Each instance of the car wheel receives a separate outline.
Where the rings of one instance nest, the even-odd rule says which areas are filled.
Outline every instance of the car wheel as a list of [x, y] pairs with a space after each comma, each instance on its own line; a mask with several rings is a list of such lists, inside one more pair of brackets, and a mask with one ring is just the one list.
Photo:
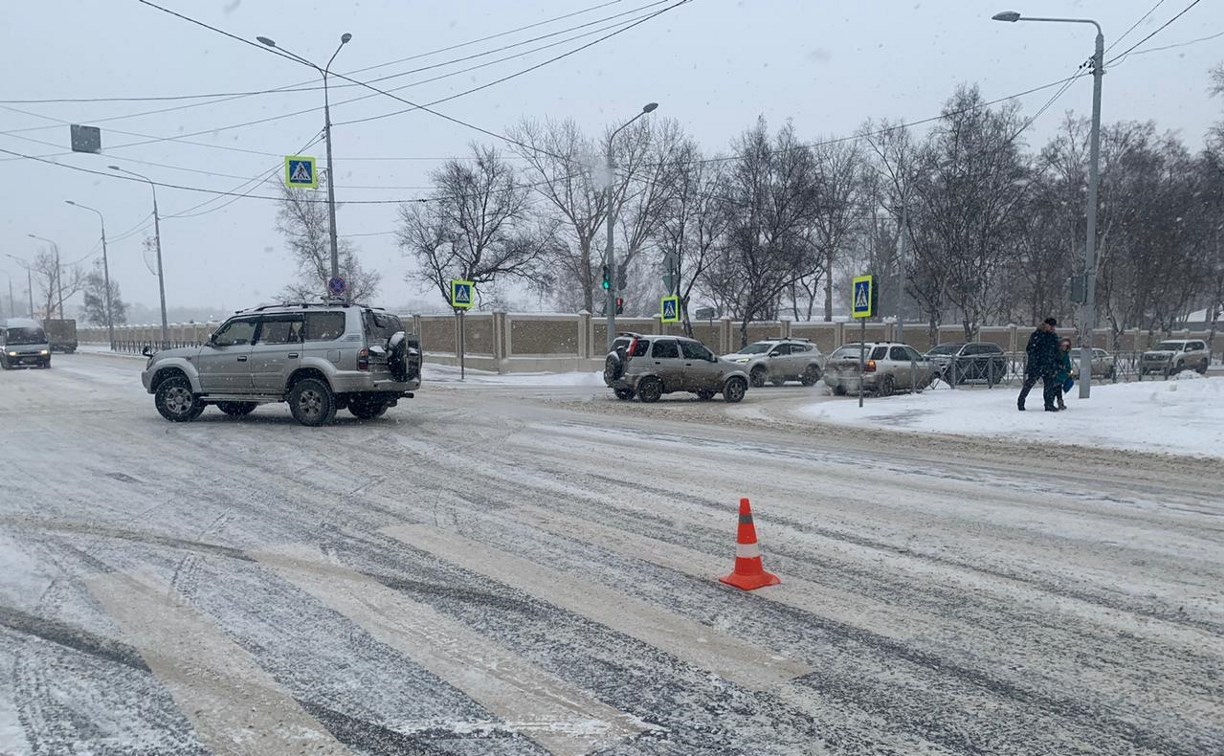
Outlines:
[[709, 390], [700, 390], [695, 393], [700, 401], [710, 401], [715, 396], [716, 392]]
[[728, 403], [738, 403], [743, 399], [747, 389], [747, 385], [743, 378], [739, 377], [734, 377], [729, 379], [724, 386], [723, 392], [724, 400]]
[[203, 412], [204, 404], [192, 392], [190, 383], [186, 377], [176, 376], [164, 380], [158, 387], [155, 393], [155, 405], [160, 414], [166, 419], [175, 422], [187, 422], [195, 419]]
[[750, 375], [752, 387], [757, 388], [763, 387], [765, 383], [767, 375], [767, 370], [762, 367], [757, 367], [752, 370]]
[[614, 390], [615, 395], [618, 400], [626, 401], [634, 398], [636, 392], [631, 388], [618, 388]]
[[605, 383], [610, 385], [619, 379], [623, 373], [623, 363], [617, 354], [609, 354], [605, 360], [604, 377]]
[[663, 393], [663, 384], [658, 378], [650, 377], [642, 379], [639, 383], [637, 389], [637, 394], [640, 401], [644, 403], [653, 403], [659, 401]]
[[1209, 366], [1209, 359], [1203, 359], [1197, 371], [1201, 374], [1206, 374], [1208, 370]]
[[368, 420], [377, 418], [383, 415], [388, 408], [387, 404], [380, 400], [367, 400], [363, 401], [351, 401], [347, 409], [356, 417], [363, 420]]
[[257, 406], [255, 402], [219, 402], [217, 406], [219, 410], [228, 415], [234, 417], [242, 417], [251, 413]]
[[893, 376], [889, 375], [884, 375], [881, 381], [878, 390], [878, 395], [882, 397], [892, 396], [895, 390], [895, 384]]
[[842, 384], [838, 384], [833, 388], [833, 392], [835, 396], [844, 396], [848, 393], [846, 387]]
[[1116, 366], [1111, 366], [1106, 374], [1105, 378], [1109, 380], [1116, 380]]
[[812, 365], [807, 367], [800, 379], [803, 386], [809, 387], [814, 385], [820, 381], [821, 375], [820, 369], [816, 366]]
[[317, 379], [309, 378], [298, 382], [289, 393], [288, 401], [293, 417], [300, 423], [307, 426], [320, 426], [332, 421], [337, 410], [335, 398], [330, 389], [325, 383]]

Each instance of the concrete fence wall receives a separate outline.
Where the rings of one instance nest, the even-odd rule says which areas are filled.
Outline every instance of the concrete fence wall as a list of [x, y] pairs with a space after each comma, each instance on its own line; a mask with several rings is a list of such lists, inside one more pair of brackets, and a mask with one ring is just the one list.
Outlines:
[[[481, 312], [466, 314], [463, 319], [465, 362], [471, 368], [501, 372], [548, 372], [601, 369], [606, 348], [606, 320], [583, 312], [575, 315], [559, 314]], [[772, 338], [802, 338], [811, 340], [826, 354], [843, 344], [859, 341], [860, 323], [778, 321], [753, 323], [747, 329], [748, 342]], [[419, 335], [428, 361], [457, 366], [461, 323], [456, 315], [400, 315], [406, 325]], [[1180, 331], [1168, 336], [1135, 330], [1122, 333], [1115, 345], [1109, 330], [1096, 330], [1093, 344], [1117, 352], [1139, 352], [1166, 338], [1207, 340], [1207, 331]], [[741, 331], [739, 322], [725, 319], [693, 322], [694, 336], [720, 355], [732, 352], [740, 347]], [[997, 326], [981, 328], [977, 339], [997, 344], [1007, 352], [1023, 352], [1031, 326]], [[681, 325], [660, 323], [658, 318], [617, 318], [617, 331], [650, 334], [683, 334]], [[173, 324], [169, 330], [171, 345], [202, 344], [219, 324]], [[160, 326], [117, 326], [115, 339], [123, 344], [160, 342]], [[903, 341], [924, 352], [932, 346], [927, 328], [919, 324], [906, 324]], [[871, 322], [866, 325], [866, 340], [896, 340], [896, 324]], [[87, 327], [77, 329], [80, 343], [107, 344], [106, 328]], [[964, 341], [963, 329], [958, 326], [940, 326], [937, 343]], [[1215, 354], [1224, 353], [1224, 333], [1217, 334], [1213, 348]]]

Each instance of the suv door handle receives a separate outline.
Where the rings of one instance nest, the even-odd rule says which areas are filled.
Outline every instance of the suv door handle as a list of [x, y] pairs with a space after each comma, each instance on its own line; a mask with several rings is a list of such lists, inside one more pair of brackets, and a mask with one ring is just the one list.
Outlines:
[[299, 357], [299, 353], [289, 353], [287, 356], [288, 359], [295, 359]]
[[244, 362], [248, 360], [248, 356], [238, 356], [237, 359], [238, 362]]

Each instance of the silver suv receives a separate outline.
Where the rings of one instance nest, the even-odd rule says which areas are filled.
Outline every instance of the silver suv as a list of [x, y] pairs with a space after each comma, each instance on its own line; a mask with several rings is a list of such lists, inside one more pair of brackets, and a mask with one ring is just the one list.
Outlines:
[[380, 309], [349, 303], [269, 305], [240, 311], [220, 326], [203, 346], [152, 352], [141, 378], [145, 389], [155, 397], [155, 406], [164, 418], [177, 422], [194, 420], [212, 403], [229, 416], [246, 416], [259, 404], [287, 401], [295, 419], [304, 425], [317, 426], [331, 422], [337, 410], [346, 408], [361, 420], [375, 418], [420, 387], [421, 355], [418, 339], [405, 333], [398, 317]]
[[[898, 390], [919, 391], [929, 386], [935, 376], [936, 370], [931, 360], [907, 345], [889, 342], [870, 342], [861, 347], [859, 343], [845, 344], [833, 352], [828, 359], [824, 380], [837, 396], [860, 392], [860, 387], [879, 396], [890, 396]], [[866, 355], [860, 382], [860, 353]]]
[[743, 399], [749, 384], [748, 374], [736, 364], [721, 360], [700, 342], [686, 337], [659, 335], [622, 334], [614, 341], [613, 349], [606, 357], [604, 375], [605, 384], [613, 389], [618, 399], [629, 400], [635, 396], [644, 403], [657, 402], [663, 394], [682, 391], [693, 392], [702, 400], [709, 400], [721, 392], [726, 402], [735, 403]]
[[723, 359], [739, 364], [749, 375], [752, 387], [763, 387], [767, 380], [779, 387], [789, 380], [799, 380], [804, 386], [812, 386], [819, 382], [824, 368], [825, 359], [817, 347], [805, 339], [779, 339], [754, 342], [735, 353], [724, 355]]
[[1186, 370], [1195, 370], [1205, 375], [1209, 366], [1210, 352], [1204, 340], [1167, 340], [1159, 343], [1152, 349], [1144, 352], [1141, 357], [1140, 370], [1141, 375], [1151, 372], [1171, 375]]

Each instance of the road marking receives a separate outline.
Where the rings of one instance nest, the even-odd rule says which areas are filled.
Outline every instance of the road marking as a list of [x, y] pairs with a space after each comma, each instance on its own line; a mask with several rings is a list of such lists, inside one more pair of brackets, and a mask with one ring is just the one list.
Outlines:
[[386, 527], [384, 533], [411, 546], [431, 553], [464, 568], [525, 592], [541, 600], [590, 619], [657, 648], [699, 668], [711, 671], [726, 679], [753, 690], [769, 690], [812, 671], [806, 665], [760, 647], [722, 634], [712, 628], [585, 579], [549, 568], [474, 541], [423, 525]]
[[179, 709], [190, 720], [200, 740], [216, 753], [268, 756], [296, 756], [300, 754], [350, 754], [321, 724], [304, 712], [297, 702], [265, 671], [247, 651], [224, 635], [213, 622], [197, 612], [166, 582], [152, 576], [111, 573], [87, 578], [87, 587], [121, 629], [125, 640], [135, 646], [156, 677], [166, 686]]
[[375, 639], [399, 651], [471, 698], [505, 722], [507, 727], [532, 739], [555, 755], [575, 756], [610, 747], [651, 727], [601, 702], [587, 692], [527, 662], [459, 622], [364, 575], [330, 561], [312, 547], [294, 545], [250, 553], [257, 561], [366, 629]]

